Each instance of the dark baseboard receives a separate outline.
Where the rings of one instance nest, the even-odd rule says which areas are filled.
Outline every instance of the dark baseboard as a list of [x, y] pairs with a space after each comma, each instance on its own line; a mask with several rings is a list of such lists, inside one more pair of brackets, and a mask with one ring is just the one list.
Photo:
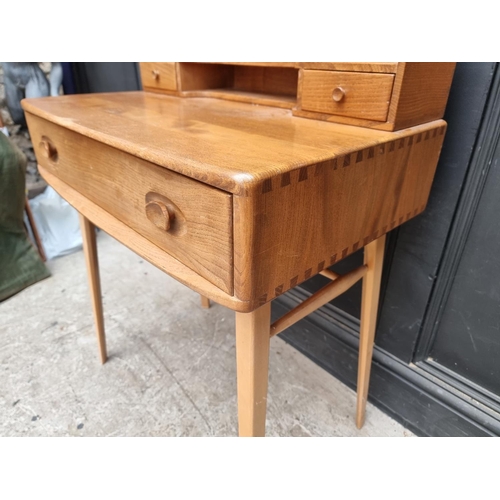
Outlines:
[[[465, 392], [466, 388], [458, 384], [454, 385], [452, 379], [440, 378], [437, 371], [432, 372], [422, 363], [408, 365], [375, 345], [369, 393], [369, 401], [407, 428], [419, 436], [500, 436], [500, 415], [494, 407], [486, 407], [483, 401], [477, 401], [472, 394]], [[359, 322], [331, 305], [328, 304], [282, 333], [280, 337], [351, 388], [356, 388]], [[295, 306], [311, 294], [302, 289], [296, 288], [275, 300], [272, 307], [273, 319], [277, 318]]]

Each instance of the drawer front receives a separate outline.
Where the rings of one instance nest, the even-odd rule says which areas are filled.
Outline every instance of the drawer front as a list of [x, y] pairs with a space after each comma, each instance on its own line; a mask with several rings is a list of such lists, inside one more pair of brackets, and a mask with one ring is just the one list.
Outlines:
[[176, 71], [175, 62], [169, 62], [161, 63], [155, 62], [149, 63], [140, 63], [141, 78], [143, 87], [149, 89], [169, 90], [173, 91], [177, 91]]
[[229, 294], [233, 294], [232, 247], [232, 195], [148, 162], [32, 115], [26, 113], [28, 124], [38, 163], [96, 204], [221, 289]]
[[394, 75], [390, 74], [304, 70], [302, 76], [302, 87], [301, 108], [309, 111], [377, 121], [386, 121], [393, 87]]

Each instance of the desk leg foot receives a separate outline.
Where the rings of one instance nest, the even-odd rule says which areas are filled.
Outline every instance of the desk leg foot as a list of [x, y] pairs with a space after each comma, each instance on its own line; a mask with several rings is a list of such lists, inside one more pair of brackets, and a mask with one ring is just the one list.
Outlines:
[[99, 272], [97, 248], [96, 241], [95, 226], [86, 218], [80, 214], [80, 224], [83, 241], [83, 246], [86, 262], [89, 285], [97, 336], [101, 363], [104, 364], [107, 358], [106, 344], [101, 291]]
[[267, 398], [270, 332], [271, 302], [250, 313], [236, 313], [237, 388], [238, 394], [238, 409], [239, 437], [258, 436], [265, 436], [265, 429]]
[[383, 264], [385, 245], [385, 235], [365, 246], [364, 251], [364, 262], [368, 269], [366, 274], [363, 279], [361, 313], [360, 337], [358, 370], [357, 397], [357, 404], [356, 425], [360, 429], [364, 423], [369, 384], [378, 308], [381, 278]]
[[210, 300], [206, 297], [202, 295], [200, 295], [201, 301], [201, 306], [206, 309], [210, 308]]

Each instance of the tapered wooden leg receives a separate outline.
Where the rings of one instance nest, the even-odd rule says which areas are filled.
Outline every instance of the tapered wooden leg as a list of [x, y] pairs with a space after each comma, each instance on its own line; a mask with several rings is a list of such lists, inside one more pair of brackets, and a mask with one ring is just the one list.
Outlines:
[[358, 371], [357, 396], [357, 405], [356, 424], [358, 428], [362, 427], [364, 423], [369, 384], [377, 316], [380, 291], [380, 287], [385, 245], [385, 235], [364, 247], [364, 262], [368, 269], [366, 274], [363, 279], [361, 313], [360, 337]]
[[206, 297], [202, 295], [200, 295], [201, 301], [201, 305], [202, 307], [207, 309], [210, 308], [210, 300]]
[[32, 213], [28, 198], [26, 196], [25, 201], [25, 209], [28, 221], [31, 228], [40, 257], [43, 262], [46, 262], [46, 257], [41, 239], [40, 239], [36, 224]]
[[238, 410], [239, 436], [265, 436], [265, 430], [268, 378], [269, 349], [270, 341], [270, 320], [271, 304], [269, 303], [250, 313], [236, 313], [236, 335], [237, 369]]
[[104, 364], [107, 358], [106, 343], [104, 325], [101, 290], [99, 272], [97, 248], [96, 241], [95, 226], [86, 218], [80, 214], [80, 224], [83, 241], [83, 248], [86, 261], [90, 292], [99, 349], [101, 363]]

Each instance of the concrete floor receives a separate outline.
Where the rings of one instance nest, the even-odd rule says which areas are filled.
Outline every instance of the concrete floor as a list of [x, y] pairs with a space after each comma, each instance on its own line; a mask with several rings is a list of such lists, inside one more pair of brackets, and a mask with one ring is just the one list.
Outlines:
[[[110, 359], [104, 366], [99, 365], [83, 255], [79, 252], [48, 262], [52, 277], [29, 288], [0, 304], [0, 436], [235, 436], [237, 432], [234, 315], [230, 310], [216, 304], [206, 311], [200, 307], [198, 295], [169, 277], [101, 231], [98, 238], [105, 316]], [[366, 425], [358, 431], [354, 425], [355, 393], [277, 337], [271, 343], [267, 430], [268, 436], [413, 436], [410, 432], [368, 403]]]

